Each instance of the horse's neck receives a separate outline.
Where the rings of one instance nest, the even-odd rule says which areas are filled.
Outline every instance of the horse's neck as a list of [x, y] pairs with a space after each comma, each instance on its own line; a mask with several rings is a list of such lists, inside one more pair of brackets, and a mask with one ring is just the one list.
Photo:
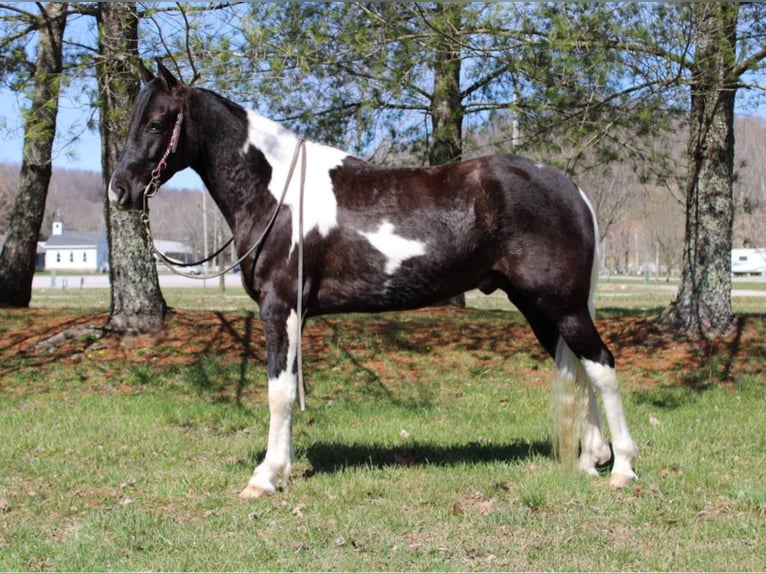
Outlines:
[[[236, 236], [264, 229], [282, 197], [285, 205], [296, 213], [301, 201], [301, 181], [304, 177], [311, 193], [312, 203], [324, 208], [305, 212], [305, 229], [315, 226], [322, 231], [335, 220], [335, 199], [329, 171], [340, 165], [349, 156], [346, 152], [312, 142], [306, 142], [304, 151], [306, 158], [305, 174], [298, 153], [302, 139], [286, 128], [251, 111], [247, 111], [226, 101], [216, 100], [210, 107], [211, 111], [200, 127], [198, 140], [202, 149], [197, 170]], [[297, 225], [292, 230], [293, 242], [297, 241]]]
[[212, 114], [200, 125], [199, 134], [200, 147], [197, 162], [192, 166], [202, 179], [232, 230], [243, 225], [257, 225], [259, 219], [266, 219], [265, 215], [276, 203], [268, 190], [270, 180], [274, 180], [274, 173], [262, 153], [250, 149], [253, 129], [250, 117], [251, 113], [241, 109], [228, 109], [218, 104], [218, 113]]

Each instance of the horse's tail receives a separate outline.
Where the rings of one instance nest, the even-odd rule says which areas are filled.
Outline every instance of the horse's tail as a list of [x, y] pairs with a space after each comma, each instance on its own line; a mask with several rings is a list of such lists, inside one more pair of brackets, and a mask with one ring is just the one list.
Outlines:
[[[579, 452], [580, 440], [588, 412], [589, 389], [587, 376], [581, 361], [559, 335], [555, 353], [556, 375], [552, 385], [555, 434], [553, 445], [557, 458], [569, 466], [575, 466]], [[580, 190], [581, 195], [591, 213], [594, 239], [593, 259], [591, 272], [588, 308], [592, 319], [595, 315], [595, 294], [599, 273], [599, 230], [594, 210], [584, 193]]]

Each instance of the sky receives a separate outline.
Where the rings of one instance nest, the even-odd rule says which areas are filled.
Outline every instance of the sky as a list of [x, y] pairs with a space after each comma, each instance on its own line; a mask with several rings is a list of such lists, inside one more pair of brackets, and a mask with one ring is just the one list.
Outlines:
[[[53, 169], [77, 169], [101, 172], [100, 138], [97, 127], [92, 130], [86, 128], [91, 110], [87, 104], [77, 100], [78, 94], [70, 91], [77, 88], [65, 88], [59, 100], [59, 110], [57, 120], [57, 131], [54, 147]], [[23, 119], [21, 113], [21, 106], [28, 105], [28, 101], [7, 89], [4, 85], [0, 85], [0, 163], [21, 164], [23, 145]], [[93, 35], [94, 20], [89, 17], [74, 17], [67, 20], [65, 38], [74, 41]], [[204, 189], [202, 182], [192, 170], [188, 169], [175, 175], [164, 187], [171, 188], [179, 188]], [[30, 41], [27, 49], [31, 52], [36, 48], [36, 41]]]
[[[60, 102], [57, 126], [57, 135], [54, 145], [54, 169], [78, 169], [101, 172], [100, 141], [97, 129], [91, 131], [85, 127], [90, 109], [63, 96]], [[23, 144], [23, 119], [21, 115], [22, 98], [4, 88], [0, 88], [0, 163], [21, 164]], [[197, 174], [189, 168], [174, 175], [172, 179], [165, 184], [165, 188], [176, 188], [205, 189]], [[757, 106], [738, 107], [738, 113], [760, 116], [766, 120], [766, 103], [763, 97]]]
[[[57, 136], [54, 146], [54, 169], [78, 169], [101, 172], [100, 138], [97, 130], [89, 130], [85, 128], [89, 111], [64, 98], [60, 103], [57, 125]], [[20, 110], [21, 100], [17, 95], [5, 89], [0, 89], [0, 163], [21, 164], [23, 144], [23, 121]], [[178, 188], [205, 189], [196, 172], [188, 169], [174, 175], [172, 179], [165, 184], [165, 188]], [[766, 102], [755, 108], [750, 108], [738, 111], [766, 118]], [[76, 141], [70, 141], [73, 134], [78, 134]]]

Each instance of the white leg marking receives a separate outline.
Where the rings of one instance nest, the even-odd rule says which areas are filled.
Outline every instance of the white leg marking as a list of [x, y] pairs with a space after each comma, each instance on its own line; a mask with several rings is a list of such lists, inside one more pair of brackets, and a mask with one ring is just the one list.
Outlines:
[[629, 432], [620, 396], [618, 390], [618, 382], [614, 368], [584, 359], [582, 363], [590, 380], [601, 393], [607, 420], [613, 443], [614, 459], [611, 484], [615, 487], [623, 486], [637, 478], [633, 468], [633, 464], [638, 454], [637, 448]]
[[603, 437], [601, 413], [593, 390], [593, 386], [583, 371], [583, 384], [587, 386], [588, 392], [588, 403], [587, 412], [582, 435], [582, 447], [579, 464], [579, 468], [587, 474], [598, 475], [596, 467], [607, 462], [611, 457], [611, 451], [608, 444]]
[[[304, 236], [316, 228], [324, 237], [337, 225], [337, 203], [329, 171], [341, 164], [349, 155], [345, 152], [307, 140], [306, 145], [306, 156], [307, 162], [305, 178], [306, 184], [304, 196]], [[254, 146], [264, 154], [272, 169], [272, 175], [269, 190], [277, 201], [282, 194], [292, 160], [299, 138], [294, 133], [277, 123], [263, 117], [252, 110], [248, 110], [248, 138], [244, 145], [242, 152], [247, 153], [250, 146]], [[284, 203], [293, 211], [293, 227], [292, 232], [293, 246], [297, 245], [298, 239], [297, 217], [300, 198], [301, 164], [299, 157], [292, 177]]]
[[559, 338], [555, 357], [557, 372], [553, 385], [554, 399], [558, 438], [558, 456], [563, 462], [574, 465], [577, 458], [578, 446], [581, 450], [578, 466], [581, 471], [591, 475], [597, 475], [596, 465], [606, 463], [611, 458], [611, 450], [603, 437], [601, 415], [591, 383], [582, 363], [563, 340]]
[[[578, 380], [582, 380], [582, 384], [587, 386], [587, 412], [582, 431], [582, 448], [579, 465], [581, 470], [589, 474], [597, 474], [596, 466], [607, 462], [611, 456], [611, 451], [608, 444], [603, 437], [601, 413], [594, 392], [594, 380], [590, 373], [586, 372], [584, 362], [578, 366]], [[598, 238], [599, 234], [595, 213], [591, 204], [583, 190], [577, 187], [582, 199], [590, 211], [593, 225], [594, 244], [593, 261], [591, 271], [590, 290], [588, 304], [588, 308], [591, 318], [595, 318], [595, 293], [598, 280], [600, 259]], [[612, 369], [612, 375], [616, 394], [616, 379]], [[621, 401], [619, 406], [620, 414], [622, 411]]]
[[297, 393], [296, 382], [297, 377], [293, 370], [297, 352], [297, 344], [298, 320], [296, 312], [292, 310], [286, 323], [288, 338], [288, 350], [285, 370], [280, 373], [278, 377], [270, 379], [268, 385], [268, 396], [270, 419], [267, 452], [263, 461], [255, 470], [242, 497], [254, 497], [275, 492], [276, 488], [286, 485], [291, 469], [293, 452], [291, 430], [292, 412]]
[[385, 269], [385, 274], [392, 275], [406, 259], [418, 256], [423, 256], [426, 252], [426, 244], [421, 241], [408, 239], [396, 234], [394, 226], [389, 221], [385, 220], [380, 223], [377, 230], [373, 232], [360, 232], [370, 243], [373, 247], [382, 253], [386, 258]]

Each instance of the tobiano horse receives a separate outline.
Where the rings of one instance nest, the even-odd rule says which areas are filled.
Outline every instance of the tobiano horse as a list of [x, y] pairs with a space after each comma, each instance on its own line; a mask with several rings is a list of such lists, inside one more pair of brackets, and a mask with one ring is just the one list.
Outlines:
[[[581, 471], [596, 476], [598, 467], [613, 459], [610, 484], [621, 488], [636, 478], [633, 467], [638, 452], [629, 432], [619, 392], [613, 355], [599, 336], [593, 320], [597, 265], [597, 228], [594, 212], [582, 191], [562, 173], [528, 159], [500, 154], [434, 167], [379, 167], [319, 143], [303, 140], [291, 131], [209, 90], [187, 86], [158, 62], [157, 76], [142, 66], [143, 87], [136, 100], [125, 146], [115, 168], [108, 191], [110, 202], [123, 209], [141, 209], [147, 197], [179, 170], [190, 167], [198, 173], [231, 228], [240, 257], [244, 288], [259, 306], [267, 350], [269, 426], [267, 452], [240, 496], [246, 498], [265, 496], [286, 485], [292, 464], [292, 416], [296, 399], [300, 327], [304, 318], [330, 313], [405, 310], [431, 305], [475, 288], [487, 294], [499, 288], [524, 315], [541, 345], [555, 359], [554, 387], [560, 403], [559, 439]], [[594, 389], [601, 395], [612, 442], [611, 449], [602, 432], [602, 419]]]

